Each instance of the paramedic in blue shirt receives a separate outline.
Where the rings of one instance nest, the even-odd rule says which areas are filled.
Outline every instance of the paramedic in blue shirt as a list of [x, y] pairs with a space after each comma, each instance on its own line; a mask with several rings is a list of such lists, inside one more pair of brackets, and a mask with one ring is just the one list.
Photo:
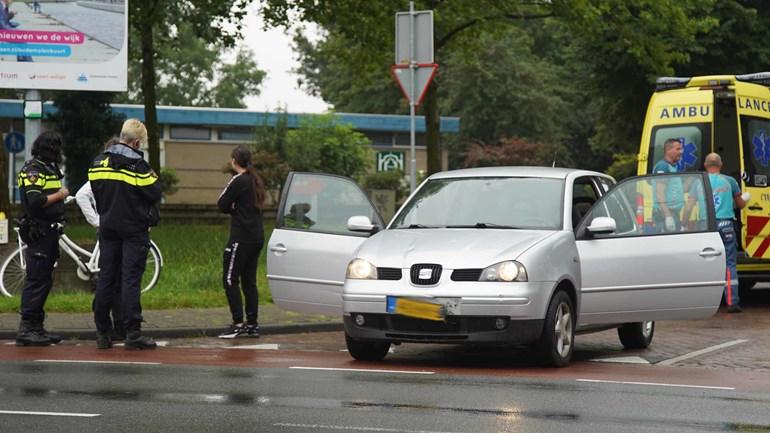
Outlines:
[[[672, 232], [679, 231], [681, 227], [680, 216], [680, 212], [684, 206], [684, 198], [682, 181], [678, 178], [674, 178], [666, 181], [659, 181], [655, 182], [656, 195], [654, 212], [656, 216], [655, 220], [658, 227], [658, 231]], [[677, 164], [682, 157], [683, 149], [682, 142], [678, 139], [671, 138], [665, 141], [663, 147], [665, 157], [656, 163], [653, 169], [654, 174], [678, 173]]]
[[738, 313], [742, 311], [739, 304], [739, 293], [738, 276], [736, 268], [737, 258], [737, 239], [733, 221], [736, 217], [734, 209], [743, 209], [750, 198], [749, 192], [741, 194], [740, 186], [734, 178], [721, 174], [722, 161], [720, 155], [716, 153], [709, 153], [705, 159], [704, 166], [709, 175], [710, 184], [712, 189], [717, 227], [725, 247], [726, 257], [726, 277], [725, 298], [728, 308], [728, 313]]

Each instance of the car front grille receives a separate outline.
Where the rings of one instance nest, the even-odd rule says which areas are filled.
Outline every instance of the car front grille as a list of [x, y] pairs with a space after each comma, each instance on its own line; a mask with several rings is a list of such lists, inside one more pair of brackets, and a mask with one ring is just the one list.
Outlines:
[[479, 281], [479, 279], [483, 270], [481, 269], [457, 269], [452, 272], [451, 277], [451, 281]]
[[[417, 285], [436, 285], [440, 279], [442, 268], [440, 264], [415, 264], [411, 267], [410, 274], [412, 284]], [[425, 277], [427, 274], [428, 278], [419, 278], [421, 277]]]
[[378, 267], [377, 270], [377, 276], [378, 280], [400, 280], [402, 277], [402, 271], [400, 268], [396, 268]]
[[436, 321], [413, 318], [399, 315], [385, 314], [363, 314], [365, 322], [364, 328], [371, 328], [385, 331], [391, 333], [413, 333], [430, 335], [437, 334], [452, 334], [461, 335], [473, 332], [486, 332], [501, 331], [494, 325], [498, 317], [476, 316], [447, 316], [444, 321]]

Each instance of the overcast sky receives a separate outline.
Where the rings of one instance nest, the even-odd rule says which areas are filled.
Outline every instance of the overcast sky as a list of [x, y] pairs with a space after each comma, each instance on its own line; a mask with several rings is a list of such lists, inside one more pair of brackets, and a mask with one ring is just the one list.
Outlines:
[[254, 52], [258, 67], [267, 72], [267, 76], [263, 83], [260, 96], [245, 99], [249, 109], [263, 111], [272, 111], [279, 106], [286, 106], [288, 112], [299, 113], [322, 113], [330, 108], [322, 99], [310, 96], [298, 88], [297, 82], [298, 76], [290, 71], [297, 66], [296, 56], [291, 48], [291, 38], [284, 33], [283, 29], [262, 30], [262, 21], [257, 12], [256, 6], [252, 4], [245, 22], [244, 43]]

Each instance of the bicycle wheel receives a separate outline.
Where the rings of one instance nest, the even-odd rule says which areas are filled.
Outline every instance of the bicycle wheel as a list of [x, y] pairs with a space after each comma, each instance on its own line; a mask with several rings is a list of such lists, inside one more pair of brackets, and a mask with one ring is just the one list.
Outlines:
[[26, 250], [26, 245], [21, 249], [17, 249], [4, 261], [0, 270], [0, 291], [4, 296], [11, 297], [20, 295], [25, 283], [26, 277], [26, 271], [22, 264], [22, 255]]
[[159, 250], [155, 244], [151, 242], [150, 248], [148, 252], [146, 265], [141, 284], [141, 292], [144, 293], [150, 290], [157, 284], [162, 266], [162, 259]]

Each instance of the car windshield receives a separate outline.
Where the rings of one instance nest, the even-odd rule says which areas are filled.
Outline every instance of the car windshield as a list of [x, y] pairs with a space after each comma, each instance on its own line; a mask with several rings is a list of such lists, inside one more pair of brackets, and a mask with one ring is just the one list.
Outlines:
[[562, 179], [524, 177], [483, 177], [479, 178], [461, 178], [437, 179], [428, 181], [406, 205], [390, 226], [391, 229], [428, 228], [529, 229], [557, 230], [561, 228], [563, 183]]

